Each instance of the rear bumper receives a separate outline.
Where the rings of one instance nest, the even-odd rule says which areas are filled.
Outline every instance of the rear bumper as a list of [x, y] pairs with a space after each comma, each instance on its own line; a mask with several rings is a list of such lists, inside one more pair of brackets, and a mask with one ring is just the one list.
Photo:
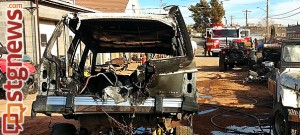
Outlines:
[[225, 58], [225, 62], [228, 64], [233, 64], [244, 65], [248, 65], [250, 60], [249, 58], [239, 59], [231, 59]]
[[216, 53], [218, 53], [222, 50], [219, 48], [217, 49], [211, 49], [211, 52]]
[[107, 101], [103, 101], [100, 99], [95, 99], [92, 97], [77, 97], [69, 95], [65, 97], [61, 96], [37, 96], [37, 100], [33, 102], [32, 107], [32, 115], [35, 115], [37, 113], [52, 114], [50, 113], [73, 114], [79, 114], [102, 113], [133, 113], [131, 112], [140, 113], [173, 113], [185, 111], [192, 112], [196, 112], [198, 109], [198, 105], [194, 98], [189, 97], [181, 98], [165, 98], [161, 97], [149, 98], [142, 104], [138, 105], [132, 105], [129, 101], [117, 104], [115, 103], [113, 99], [108, 99]]

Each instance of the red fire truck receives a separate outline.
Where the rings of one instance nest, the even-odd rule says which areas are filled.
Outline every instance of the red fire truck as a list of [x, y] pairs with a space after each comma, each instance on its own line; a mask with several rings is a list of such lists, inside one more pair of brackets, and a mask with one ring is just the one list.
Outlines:
[[206, 36], [205, 53], [205, 57], [207, 53], [210, 57], [210, 53], [212, 53], [212, 56], [218, 56], [218, 55], [222, 48], [224, 48], [229, 45], [229, 43], [233, 41], [240, 42], [245, 42], [245, 45], [250, 48], [252, 47], [252, 45], [251, 40], [249, 36], [250, 34], [250, 30], [248, 29], [244, 29], [232, 27], [228, 27], [216, 26], [215, 27], [206, 29]]

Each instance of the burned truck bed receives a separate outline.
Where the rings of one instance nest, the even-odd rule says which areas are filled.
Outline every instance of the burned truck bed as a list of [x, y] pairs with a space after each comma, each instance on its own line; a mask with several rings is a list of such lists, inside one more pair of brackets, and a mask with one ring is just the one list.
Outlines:
[[[32, 114], [33, 118], [39, 112], [50, 116], [53, 113], [59, 113], [70, 119], [78, 119], [83, 127], [91, 131], [97, 124], [86, 122], [92, 117], [105, 122], [99, 122], [100, 126], [116, 126], [113, 121], [126, 121], [127, 124], [146, 123], [150, 121], [157, 122], [161, 119], [181, 120], [184, 118], [189, 118], [198, 108], [197, 100], [198, 94], [195, 81], [196, 77], [196, 67], [193, 61], [193, 53], [190, 39], [181, 14], [178, 7], [172, 6], [167, 8], [170, 14], [160, 15], [139, 15], [117, 14], [87, 13], [83, 14], [71, 13], [63, 17], [61, 21], [57, 26], [46, 48], [39, 70], [39, 94], [32, 105]], [[108, 53], [115, 53], [119, 55], [121, 60], [126, 58], [126, 56], [133, 53], [146, 54], [162, 54], [167, 57], [157, 59], [150, 58], [133, 69], [122, 68], [123, 71], [114, 67], [116, 63], [110, 62], [103, 62]], [[55, 56], [51, 54], [51, 50], [57, 38], [68, 29], [76, 34], [69, 46], [65, 64]], [[78, 48], [82, 49], [80, 60], [76, 62]], [[123, 119], [130, 116], [130, 119]], [[156, 123], [151, 126], [157, 126]]]

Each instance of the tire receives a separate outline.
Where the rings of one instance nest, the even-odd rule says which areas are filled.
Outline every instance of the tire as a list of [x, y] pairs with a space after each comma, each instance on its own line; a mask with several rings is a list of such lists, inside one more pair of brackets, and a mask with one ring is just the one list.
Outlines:
[[79, 135], [89, 135], [88, 129], [84, 128], [80, 128]]
[[76, 127], [72, 124], [66, 123], [57, 123], [53, 125], [50, 135], [75, 135], [77, 130], [76, 131]]
[[193, 135], [193, 128], [190, 126], [179, 126], [177, 127], [176, 127], [175, 131], [175, 135]]
[[227, 69], [227, 65], [224, 61], [223, 63], [223, 60], [219, 59], [219, 71], [222, 72], [226, 71]]
[[300, 132], [300, 124], [295, 122], [288, 121], [288, 114], [298, 114], [298, 112], [296, 110], [292, 109], [288, 109], [284, 107], [283, 106], [281, 103], [277, 103], [273, 112], [273, 118], [272, 122], [273, 126], [273, 131], [274, 135], [298, 135]]

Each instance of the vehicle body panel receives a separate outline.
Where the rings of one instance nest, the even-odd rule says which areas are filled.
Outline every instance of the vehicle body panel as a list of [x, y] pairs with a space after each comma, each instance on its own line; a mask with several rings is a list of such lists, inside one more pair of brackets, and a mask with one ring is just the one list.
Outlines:
[[[199, 109], [197, 102], [198, 93], [195, 82], [197, 69], [193, 57], [193, 52], [189, 36], [182, 17], [178, 7], [170, 7], [168, 15], [138, 15], [117, 13], [113, 14], [100, 13], [94, 14], [69, 14], [63, 17], [62, 21], [58, 24], [46, 48], [39, 71], [39, 94], [33, 104], [32, 111], [33, 117], [37, 113], [51, 114], [52, 113], [61, 113], [67, 115], [87, 114], [124, 113], [141, 113], [151, 115], [153, 114], [158, 115], [174, 113], [186, 113], [191, 114]], [[101, 53], [112, 53], [115, 52], [136, 52], [166, 54], [173, 57], [158, 59], [151, 59], [139, 66], [129, 75], [117, 75], [113, 72], [102, 72], [96, 71], [96, 54]], [[66, 69], [62, 69], [61, 60], [51, 54], [51, 49], [55, 41], [64, 30], [64, 24], [71, 29], [76, 35], [70, 45], [66, 61]], [[84, 78], [83, 71], [86, 58], [89, 52], [93, 53], [91, 72], [91, 76]], [[78, 65], [74, 68], [74, 55], [81, 40], [86, 46], [83, 51], [82, 58]], [[70, 70], [68, 68], [74, 69], [72, 76], [68, 76], [65, 72]], [[122, 86], [116, 84], [120, 82]], [[61, 86], [62, 82], [66, 86]], [[122, 90], [127, 91], [122, 94]]]

